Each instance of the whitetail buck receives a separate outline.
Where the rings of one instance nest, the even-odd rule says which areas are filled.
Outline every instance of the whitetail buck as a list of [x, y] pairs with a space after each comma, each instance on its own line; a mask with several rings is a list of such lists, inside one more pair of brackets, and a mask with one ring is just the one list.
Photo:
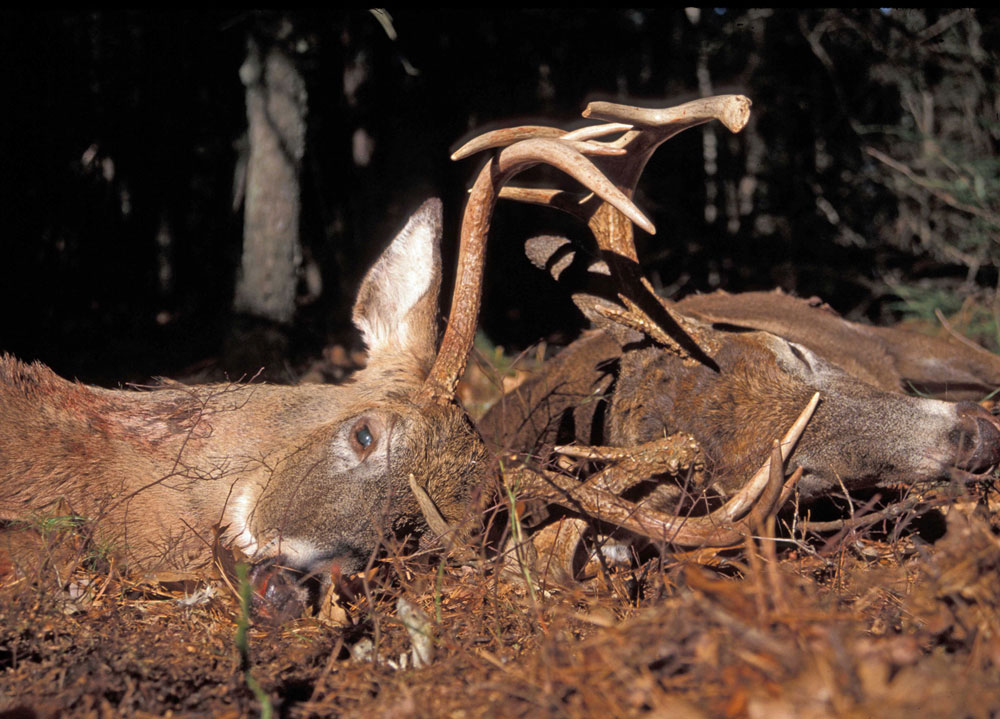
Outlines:
[[[525, 248], [531, 260], [563, 283], [595, 327], [540, 368], [540, 372], [505, 397], [480, 421], [480, 429], [495, 448], [544, 457], [554, 445], [571, 443], [625, 448], [623, 452], [573, 450], [575, 456], [613, 456], [634, 462], [656, 442], [682, 456], [689, 445], [664, 439], [691, 434], [702, 451], [712, 486], [723, 496], [735, 494], [814, 393], [822, 398], [789, 464], [803, 473], [797, 487], [805, 499], [871, 486], [981, 477], [1000, 461], [1000, 422], [977, 404], [904, 396], [908, 383], [962, 397], [981, 391], [980, 398], [1000, 384], [1000, 358], [933, 339], [850, 324], [829, 312], [783, 295], [709, 295], [674, 304], [656, 297], [639, 273], [630, 222], [600, 199], [553, 190], [505, 188], [501, 196], [563, 209], [588, 223], [603, 256], [588, 260], [564, 238], [534, 237]], [[744, 125], [750, 102], [726, 96], [663, 110], [648, 110], [594, 102], [583, 115], [635, 126], [609, 145], [628, 152], [596, 160], [607, 176], [631, 196], [647, 159], [662, 142], [685, 129], [717, 117], [735, 132]], [[632, 511], [633, 530], [670, 540], [661, 512], [639, 508]], [[522, 138], [553, 129], [515, 128], [478, 139], [457, 154], [503, 145], [507, 136]], [[554, 487], [548, 494], [573, 492], [569, 484], [550, 471], [542, 473]], [[643, 478], [598, 480], [621, 491]], [[687, 455], [683, 461], [661, 462], [660, 473], [693, 463]], [[733, 541], [732, 533], [722, 532], [705, 543]]]
[[440, 276], [441, 207], [437, 200], [428, 201], [413, 216], [363, 280], [352, 315], [369, 350], [368, 366], [343, 386], [276, 386], [261, 384], [190, 386], [172, 384], [150, 391], [107, 390], [63, 380], [39, 363], [28, 365], [0, 355], [0, 520], [23, 520], [68, 512], [93, 521], [97, 536], [141, 569], [198, 568], [212, 557], [213, 528], [224, 528], [223, 540], [266, 566], [276, 561], [302, 570], [337, 564], [344, 573], [361, 569], [385, 536], [418, 536], [426, 529], [420, 504], [456, 527], [477, 517], [476, 495], [492, 484], [493, 464], [475, 428], [454, 399], [454, 388], [465, 365], [477, 321], [485, 240], [498, 190], [511, 176], [541, 162], [562, 169], [645, 226], [651, 226], [626, 197], [605, 179], [583, 155], [614, 152], [598, 145], [537, 139], [515, 144], [485, 166], [471, 192], [464, 217], [456, 285], [445, 335], [437, 352], [437, 313]]

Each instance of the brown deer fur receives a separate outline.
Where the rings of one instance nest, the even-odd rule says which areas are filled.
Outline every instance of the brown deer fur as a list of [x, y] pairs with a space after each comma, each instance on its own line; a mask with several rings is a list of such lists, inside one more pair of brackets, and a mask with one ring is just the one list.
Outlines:
[[937, 338], [907, 330], [850, 323], [820, 301], [795, 298], [780, 291], [743, 293], [735, 295], [719, 291], [714, 293], [687, 297], [677, 305], [684, 312], [714, 323], [767, 331], [806, 346], [849, 373], [887, 391], [912, 391], [954, 401], [980, 399], [1000, 385], [1000, 357], [980, 348], [949, 338]]

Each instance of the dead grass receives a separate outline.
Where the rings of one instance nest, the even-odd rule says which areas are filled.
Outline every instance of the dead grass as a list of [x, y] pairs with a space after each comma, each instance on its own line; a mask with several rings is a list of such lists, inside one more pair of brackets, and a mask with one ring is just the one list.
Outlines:
[[[387, 561], [365, 588], [344, 601], [349, 625], [340, 627], [307, 615], [273, 626], [258, 620], [250, 630], [250, 668], [281, 717], [449, 718], [560, 717], [742, 717], [776, 719], [784, 717], [1000, 717], [1000, 546], [995, 489], [930, 511], [940, 526], [934, 533], [888, 523], [773, 545], [754, 543], [739, 553], [669, 555], [571, 587], [542, 586], [532, 593], [489, 563], [468, 567], [435, 555]], [[14, 545], [0, 547], [0, 717], [258, 717], [260, 708], [244, 679], [235, 637], [240, 605], [229, 587], [216, 580], [148, 584], [123, 576], [108, 555], [93, 551], [80, 527], [69, 526], [34, 535], [4, 534]], [[412, 669], [410, 636], [395, 612], [399, 596], [422, 609], [433, 627], [435, 658], [429, 667]], [[354, 658], [371, 641], [373, 661]]]
[[[438, 717], [913, 717], [1000, 717], [1000, 540], [986, 515], [969, 505], [946, 509], [947, 532], [934, 545], [922, 545], [915, 534], [893, 541], [846, 536], [825, 556], [810, 550], [736, 557], [722, 570], [667, 559], [567, 589], [547, 588], [531, 597], [521, 585], [500, 580], [489, 564], [479, 569], [439, 563], [392, 562], [372, 588], [370, 605], [362, 592], [348, 608], [351, 625], [342, 629], [305, 616], [275, 627], [259, 624], [251, 630], [252, 670], [283, 717]], [[67, 580], [42, 562], [36, 575], [20, 580], [6, 572], [0, 600], [0, 717], [256, 716], [258, 708], [244, 681], [234, 640], [239, 604], [222, 586], [210, 597], [191, 595], [195, 587], [145, 586], [81, 563]], [[423, 610], [434, 626], [436, 658], [427, 669], [399, 668], [410, 649], [409, 633], [395, 615], [396, 597], [404, 596]], [[374, 636], [379, 661], [352, 660], [351, 648]]]

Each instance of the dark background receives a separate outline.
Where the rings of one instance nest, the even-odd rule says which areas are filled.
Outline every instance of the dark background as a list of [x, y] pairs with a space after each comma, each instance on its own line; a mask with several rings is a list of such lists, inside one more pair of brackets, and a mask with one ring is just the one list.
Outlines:
[[[646, 171], [637, 200], [660, 230], [655, 238], [639, 237], [639, 252], [649, 277], [671, 297], [719, 288], [735, 291], [776, 287], [822, 298], [852, 318], [884, 322], [939, 307], [948, 314], [975, 302], [981, 340], [992, 340], [1000, 235], [1000, 92], [1000, 15], [993, 11], [945, 10], [703, 10], [696, 16], [679, 9], [657, 10], [391, 10], [394, 40], [368, 11], [278, 13], [182, 12], [3, 13], [0, 28], [6, 99], [0, 106], [0, 218], [0, 350], [46, 362], [62, 375], [108, 384], [184, 373], [203, 359], [218, 357], [233, 320], [232, 300], [244, 218], [233, 197], [246, 130], [245, 95], [238, 74], [250, 36], [267, 39], [278, 22], [293, 30], [281, 40], [294, 57], [308, 90], [308, 136], [302, 176], [302, 245], [324, 281], [319, 299], [301, 306], [289, 331], [292, 364], [335, 342], [358, 343], [349, 323], [350, 304], [362, 274], [412, 210], [430, 194], [444, 198], [447, 258], [452, 254], [464, 193], [481, 160], [450, 163], [448, 153], [475, 129], [533, 119], [567, 126], [591, 98], [677, 103], [701, 95], [742, 91], [755, 103], [749, 127], [737, 137], [717, 126], [707, 130], [718, 146], [715, 167], [705, 159], [705, 132], [693, 129], [662, 147]], [[539, 339], [569, 341], [581, 325], [571, 305], [521, 258], [521, 241], [543, 231], [581, 234], [572, 222], [547, 210], [500, 205], [492, 236], [482, 326], [491, 341], [516, 350]], [[351, 139], [362, 130], [374, 143], [367, 167], [354, 162]]]

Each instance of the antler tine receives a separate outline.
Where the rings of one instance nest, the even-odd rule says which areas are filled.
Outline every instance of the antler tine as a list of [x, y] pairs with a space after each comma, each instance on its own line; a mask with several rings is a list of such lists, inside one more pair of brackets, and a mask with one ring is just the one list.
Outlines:
[[743, 95], [722, 95], [702, 98], [670, 108], [642, 108], [601, 101], [589, 103], [581, 115], [586, 118], [592, 118], [621, 123], [629, 123], [646, 129], [663, 128], [673, 128], [678, 131], [714, 120], [719, 120], [731, 131], [735, 133], [743, 129], [749, 118], [751, 101]]
[[576, 143], [572, 145], [548, 138], [533, 138], [520, 141], [504, 149], [482, 169], [470, 193], [463, 218], [455, 286], [447, 327], [437, 357], [418, 398], [419, 403], [430, 401], [441, 403], [450, 402], [470, 351], [478, 318], [486, 240], [493, 211], [500, 188], [516, 174], [538, 164], [548, 164], [567, 173], [647, 231], [655, 232], [653, 225], [643, 214], [584, 154], [599, 153], [601, 149], [588, 143]]
[[581, 193], [551, 188], [534, 188], [505, 186], [499, 194], [500, 199], [510, 200], [527, 204], [531, 204], [553, 208], [575, 217], [586, 225], [589, 220], [589, 213], [582, 202], [585, 196]]
[[609, 135], [627, 131], [633, 129], [633, 125], [625, 123], [615, 122], [601, 125], [586, 126], [566, 133], [561, 139], [565, 141], [588, 141]]
[[[612, 123], [603, 125], [589, 126], [569, 132], [559, 128], [529, 125], [500, 129], [483, 133], [464, 144], [450, 156], [453, 161], [460, 160], [485, 150], [509, 146], [521, 140], [536, 138], [559, 138], [568, 142], [593, 140], [600, 137], [632, 129], [632, 125], [623, 123]], [[609, 147], [610, 154], [624, 154], [625, 150], [617, 150]]]
[[[781, 495], [785, 480], [784, 465], [780, 440], [774, 440], [768, 462], [768, 478], [767, 485], [755, 504], [747, 514], [742, 523], [754, 532], [758, 532], [764, 522], [773, 512]], [[801, 467], [796, 470], [796, 475], [801, 476]]]
[[[772, 468], [773, 457], [769, 457], [745, 486], [714, 514], [718, 520], [729, 522], [737, 520], [746, 514], [757, 500], [768, 484]], [[816, 409], [820, 399], [820, 395], [817, 391], [812, 397], [780, 442], [780, 460], [782, 464], [787, 460]]]
[[560, 137], [566, 134], [563, 130], [554, 127], [527, 125], [489, 131], [478, 135], [464, 144], [449, 157], [453, 161], [457, 161], [486, 150], [501, 147], [506, 147], [523, 140], [535, 138], [553, 138]]

